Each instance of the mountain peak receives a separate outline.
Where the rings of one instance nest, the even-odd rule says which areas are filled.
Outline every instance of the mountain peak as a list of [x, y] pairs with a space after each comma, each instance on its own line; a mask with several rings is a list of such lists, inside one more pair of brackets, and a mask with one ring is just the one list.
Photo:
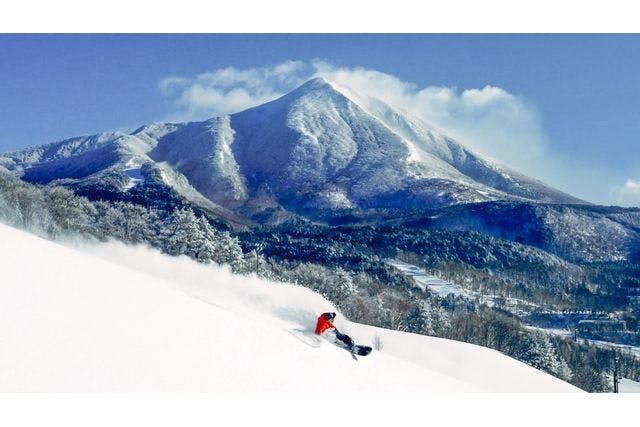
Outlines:
[[280, 97], [264, 104], [258, 105], [232, 115], [236, 119], [243, 116], [251, 116], [256, 115], [262, 117], [278, 112], [289, 111], [295, 105], [300, 105], [300, 103], [310, 106], [317, 111], [326, 110], [330, 110], [335, 103], [345, 104], [355, 102], [323, 77], [315, 77]]
[[290, 92], [283, 97], [296, 97], [303, 96], [309, 93], [318, 91], [322, 91], [340, 93], [333, 85], [323, 77], [316, 77], [312, 79], [307, 81]]
[[315, 77], [302, 84], [301, 87], [309, 85], [310, 86], [316, 86], [320, 87], [321, 86], [330, 85], [330, 83], [323, 77], [318, 76], [320, 77]]

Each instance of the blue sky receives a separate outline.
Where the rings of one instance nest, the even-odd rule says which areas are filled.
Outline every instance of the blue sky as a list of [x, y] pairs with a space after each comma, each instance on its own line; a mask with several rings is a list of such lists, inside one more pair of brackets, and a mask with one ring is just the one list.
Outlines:
[[[408, 105], [408, 109], [444, 128], [473, 148], [575, 195], [597, 203], [628, 205], [640, 205], [640, 36], [627, 35], [144, 35], [1, 35], [0, 46], [0, 151], [12, 150], [74, 136], [108, 130], [128, 130], [152, 121], [171, 119], [197, 119], [218, 113], [225, 113], [282, 94], [293, 85], [319, 71], [346, 79], [365, 91], [379, 80], [378, 94]], [[233, 73], [232, 83], [221, 83], [221, 69]], [[292, 66], [285, 74], [278, 71], [283, 64]], [[443, 93], [448, 101], [439, 103]]]

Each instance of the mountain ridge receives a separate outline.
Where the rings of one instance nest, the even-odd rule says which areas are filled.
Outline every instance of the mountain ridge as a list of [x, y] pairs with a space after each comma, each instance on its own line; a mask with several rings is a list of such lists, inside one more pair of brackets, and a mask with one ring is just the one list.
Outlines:
[[[551, 203], [580, 203], [584, 202], [482, 157], [429, 125], [377, 99], [349, 91], [349, 96], [324, 79], [316, 77], [280, 98], [237, 113], [198, 122], [176, 123], [154, 123], [142, 126], [132, 133], [105, 133], [69, 139], [0, 156], [0, 163], [30, 182], [45, 183], [63, 179], [80, 181], [109, 170], [123, 173], [125, 180], [132, 166], [147, 164], [182, 175], [191, 187], [209, 201], [226, 209], [237, 210], [251, 205], [252, 198], [268, 195], [274, 203], [294, 212], [304, 208], [396, 207], [403, 205], [436, 207], [493, 200], [516, 200]], [[124, 192], [135, 182], [131, 181], [119, 189]], [[184, 193], [182, 188], [173, 186], [178, 193]]]

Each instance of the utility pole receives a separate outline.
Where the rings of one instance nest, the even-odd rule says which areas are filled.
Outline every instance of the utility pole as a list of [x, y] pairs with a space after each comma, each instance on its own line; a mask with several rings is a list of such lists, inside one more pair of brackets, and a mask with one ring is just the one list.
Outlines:
[[617, 354], [614, 358], [614, 364], [613, 379], [614, 393], [619, 393], [619, 388], [618, 367], [618, 357]]
[[259, 273], [259, 255], [262, 251], [264, 247], [264, 244], [262, 243], [258, 243], [255, 248], [256, 260], [256, 274], [258, 277]]

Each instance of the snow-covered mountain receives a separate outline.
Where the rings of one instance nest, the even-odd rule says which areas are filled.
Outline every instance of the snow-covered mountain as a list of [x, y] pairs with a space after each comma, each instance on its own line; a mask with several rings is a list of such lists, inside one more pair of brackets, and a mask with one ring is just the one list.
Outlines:
[[57, 181], [71, 185], [81, 182], [124, 192], [141, 183], [154, 171], [161, 181], [184, 197], [212, 209], [227, 210], [249, 216], [266, 207], [281, 207], [294, 212], [323, 209], [405, 207], [435, 207], [493, 200], [513, 200], [556, 203], [582, 203], [579, 200], [480, 156], [424, 122], [381, 101], [337, 86], [319, 78], [310, 81], [281, 98], [242, 112], [201, 122], [179, 123], [156, 123], [144, 126], [130, 134], [108, 133], [71, 139], [4, 155], [0, 159], [0, 165], [16, 172], [29, 182], [46, 183]]
[[376, 336], [383, 348], [355, 361], [347, 352], [326, 341], [315, 347], [308, 344], [318, 313], [336, 309], [321, 296], [303, 287], [262, 281], [254, 277], [232, 276], [228, 271], [198, 264], [186, 258], [171, 258], [145, 248], [112, 243], [72, 249], [0, 224], [0, 257], [3, 269], [0, 285], [0, 392], [30, 391], [251, 391], [425, 391], [576, 392], [577, 388], [493, 350], [469, 344], [355, 324], [342, 319], [336, 324], [359, 342], [372, 344]]

